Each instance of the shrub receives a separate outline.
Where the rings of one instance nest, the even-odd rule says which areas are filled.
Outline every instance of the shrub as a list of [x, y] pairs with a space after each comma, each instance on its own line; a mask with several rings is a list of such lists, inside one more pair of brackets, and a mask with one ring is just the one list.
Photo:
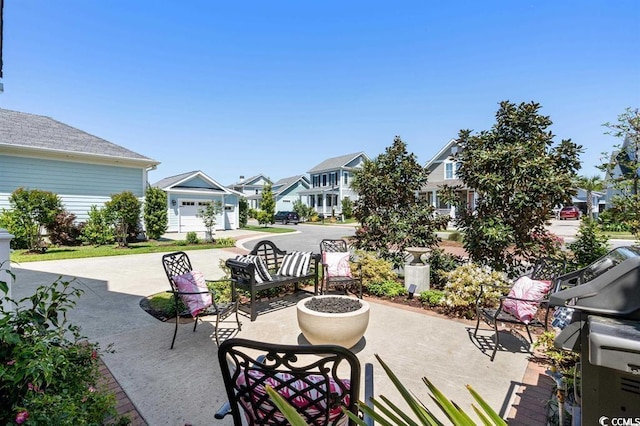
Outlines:
[[[541, 257], [566, 258], [566, 256], [563, 250], [564, 242], [563, 238], [553, 233], [543, 230], [542, 232], [538, 231], [531, 233], [530, 242], [530, 248], [528, 252], [530, 256], [528, 260], [533, 261]], [[521, 272], [515, 267], [514, 270], [517, 274]]]
[[602, 230], [608, 232], [630, 232], [630, 226], [626, 223], [622, 213], [618, 210], [620, 209], [612, 208], [599, 213], [598, 218], [598, 222], [600, 225]]
[[443, 304], [445, 297], [444, 291], [440, 290], [427, 290], [419, 293], [419, 300], [424, 304], [430, 306], [439, 306]]
[[248, 208], [248, 203], [245, 197], [240, 197], [239, 202], [239, 222], [240, 228], [243, 228], [247, 226], [248, 219], [250, 215], [249, 206]]
[[88, 214], [89, 218], [82, 228], [79, 238], [80, 240], [93, 245], [103, 245], [112, 243], [115, 237], [111, 226], [108, 219], [107, 214], [104, 208], [99, 208], [95, 205], [92, 205]]
[[187, 232], [185, 240], [187, 244], [197, 244], [199, 243], [199, 239], [196, 232], [192, 231], [188, 232]]
[[459, 242], [462, 241], [462, 233], [461, 233], [458, 231], [452, 231], [448, 236], [448, 240], [451, 241]]
[[128, 246], [128, 241], [130, 234], [135, 232], [140, 218], [141, 208], [141, 203], [131, 191], [125, 191], [121, 193], [111, 195], [111, 200], [105, 203], [105, 209], [107, 217], [111, 223], [115, 226], [115, 232], [119, 246], [124, 247]]
[[26, 243], [26, 247], [14, 247], [17, 248], [27, 248], [31, 251], [40, 251], [43, 246], [41, 230], [54, 222], [57, 214], [62, 213], [63, 209], [62, 203], [58, 195], [51, 192], [35, 189], [31, 190], [22, 188], [17, 188], [9, 197], [9, 201], [12, 209], [9, 214], [10, 218], [7, 222], [9, 232], [16, 234], [20, 236], [19, 243]]
[[54, 222], [47, 226], [48, 237], [50, 242], [56, 245], [73, 246], [81, 244], [81, 240], [79, 239], [83, 226], [74, 224], [77, 215], [65, 211], [56, 215]]
[[50, 285], [39, 287], [34, 295], [15, 301], [7, 296], [8, 288], [6, 282], [0, 282], [0, 288], [5, 294], [0, 304], [0, 384], [0, 424], [15, 424], [26, 418], [28, 424], [51, 425], [104, 424], [106, 418], [111, 417], [117, 422], [123, 419], [115, 419], [116, 396], [107, 389], [106, 385], [101, 384], [98, 360], [100, 349], [97, 344], [87, 342], [80, 334], [80, 328], [67, 322], [65, 313], [75, 306], [77, 298], [82, 294], [82, 290], [71, 287], [71, 282], [59, 279]]
[[227, 237], [223, 238], [220, 238], [215, 240], [216, 246], [225, 247], [234, 247], [237, 241], [233, 238]]
[[407, 291], [403, 284], [397, 281], [393, 280], [386, 280], [381, 282], [372, 282], [368, 284], [366, 288], [368, 293], [380, 297], [394, 297], [408, 294]]
[[473, 309], [482, 286], [485, 286], [482, 301], [484, 305], [491, 305], [495, 304], [504, 292], [498, 289], [494, 290], [488, 290], [487, 286], [494, 285], [507, 287], [509, 284], [504, 273], [491, 270], [488, 266], [481, 266], [474, 263], [467, 263], [458, 267], [454, 270], [446, 274], [447, 283], [444, 288], [445, 297], [444, 301], [444, 305], [456, 312], [464, 316], [468, 316], [473, 315]]
[[379, 282], [383, 282], [389, 280], [396, 280], [398, 277], [397, 273], [393, 271], [393, 266], [391, 262], [378, 257], [373, 252], [357, 251], [356, 254], [358, 260], [357, 264], [351, 264], [352, 271], [358, 271], [361, 275], [363, 288], [367, 288], [370, 283]]
[[148, 187], [146, 191], [143, 212], [146, 233], [148, 238], [157, 240], [166, 232], [168, 223], [167, 202], [167, 195], [165, 191], [157, 187]]
[[569, 249], [573, 252], [575, 265], [578, 269], [586, 266], [604, 255], [609, 251], [608, 240], [607, 236], [603, 234], [599, 226], [598, 222], [592, 219], [586, 218], [581, 221], [581, 223], [577, 233], [577, 237], [575, 241], [569, 244]]
[[444, 274], [457, 268], [462, 262], [462, 258], [458, 256], [448, 253], [441, 249], [437, 248], [431, 251], [428, 258], [426, 260], [430, 267], [429, 271], [430, 273], [430, 284], [435, 287], [442, 288], [446, 282]]

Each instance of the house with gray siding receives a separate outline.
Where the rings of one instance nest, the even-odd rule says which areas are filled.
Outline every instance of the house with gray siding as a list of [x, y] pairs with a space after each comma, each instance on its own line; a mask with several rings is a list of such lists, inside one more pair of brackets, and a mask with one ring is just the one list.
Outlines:
[[240, 176], [238, 181], [228, 186], [229, 189], [243, 194], [247, 200], [249, 208], [255, 209], [259, 209], [262, 196], [262, 192], [265, 185], [269, 184], [273, 184], [272, 180], [262, 174], [259, 174], [246, 179], [244, 176]]
[[165, 178], [151, 185], [164, 190], [167, 194], [168, 224], [168, 232], [182, 233], [194, 231], [202, 233], [206, 230], [203, 221], [199, 216], [199, 211], [206, 205], [212, 203], [220, 203], [222, 210], [216, 218], [215, 230], [230, 230], [239, 228], [239, 200], [243, 194], [225, 187], [201, 171], [197, 170]]
[[429, 171], [428, 183], [419, 190], [419, 195], [426, 198], [439, 214], [447, 215], [453, 218], [457, 215], [455, 207], [442, 201], [438, 195], [438, 191], [443, 185], [454, 186], [459, 186], [459, 196], [466, 201], [468, 206], [475, 209], [476, 193], [472, 188], [467, 188], [457, 175], [458, 164], [453, 157], [458, 152], [458, 145], [456, 139], [452, 139], [447, 143], [424, 165]]
[[61, 198], [66, 210], [76, 215], [78, 222], [86, 221], [92, 205], [103, 206], [113, 194], [130, 191], [143, 202], [147, 182], [148, 171], [156, 168], [159, 162], [49, 117], [4, 109], [0, 109], [0, 208], [10, 209], [8, 198], [12, 192], [21, 187], [28, 189], [38, 189], [55, 193]]
[[351, 201], [355, 201], [359, 198], [357, 192], [351, 189], [351, 184], [353, 177], [353, 171], [361, 167], [361, 165], [370, 158], [363, 152], [354, 153], [326, 159], [308, 171], [311, 186], [308, 190], [300, 190], [299, 195], [303, 197], [303, 202], [314, 209], [317, 213], [326, 216], [338, 216], [342, 214], [342, 200], [348, 197]]

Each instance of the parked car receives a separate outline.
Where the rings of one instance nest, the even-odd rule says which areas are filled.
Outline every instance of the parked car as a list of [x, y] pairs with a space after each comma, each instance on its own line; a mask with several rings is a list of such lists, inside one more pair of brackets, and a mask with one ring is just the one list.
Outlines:
[[561, 209], [559, 215], [560, 220], [573, 219], [580, 219], [581, 213], [579, 209], [575, 206], [566, 206]]
[[280, 222], [284, 224], [292, 223], [297, 225], [299, 222], [299, 217], [297, 213], [296, 212], [288, 211], [278, 211], [274, 216], [274, 217], [275, 222]]

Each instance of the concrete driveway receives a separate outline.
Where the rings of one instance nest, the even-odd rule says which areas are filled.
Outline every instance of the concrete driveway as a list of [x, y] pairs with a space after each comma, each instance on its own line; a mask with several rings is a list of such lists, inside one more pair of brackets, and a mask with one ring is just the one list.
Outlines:
[[[216, 347], [212, 322], [203, 322], [193, 334], [191, 324], [180, 325], [174, 350], [169, 350], [174, 324], [160, 322], [138, 307], [144, 296], [167, 290], [168, 286], [161, 264], [161, 253], [100, 258], [28, 263], [13, 267], [16, 277], [13, 294], [15, 298], [31, 295], [39, 285], [49, 284], [59, 276], [75, 277], [75, 284], [85, 290], [76, 308], [69, 313], [70, 320], [81, 326], [84, 334], [104, 347], [113, 343], [114, 353], [104, 355], [103, 359], [138, 411], [150, 425], [185, 425], [231, 424], [231, 419], [215, 422], [213, 415], [226, 398], [216, 357]], [[464, 386], [469, 383], [484, 396], [493, 407], [505, 413], [510, 405], [514, 390], [523, 378], [527, 363], [527, 355], [521, 341], [515, 338], [505, 338], [505, 347], [498, 353], [494, 362], [489, 361], [491, 331], [483, 331], [478, 342], [470, 338], [473, 324], [445, 319], [418, 312], [372, 302], [370, 323], [364, 338], [354, 349], [363, 365], [369, 362], [374, 363], [376, 394], [384, 394], [398, 402], [399, 396], [374, 359], [377, 352], [425, 403], [431, 404], [420, 377], [427, 376], [448, 396], [470, 412], [471, 399]], [[235, 336], [277, 343], [298, 344], [304, 341], [297, 326], [295, 308], [296, 298], [276, 299], [269, 312], [264, 310], [255, 322], [250, 322], [247, 316], [242, 315], [243, 329], [238, 333], [233, 322], [225, 323], [221, 329], [225, 337]], [[192, 264], [213, 279], [220, 277], [219, 262], [235, 254], [228, 250], [203, 250], [189, 252]]]

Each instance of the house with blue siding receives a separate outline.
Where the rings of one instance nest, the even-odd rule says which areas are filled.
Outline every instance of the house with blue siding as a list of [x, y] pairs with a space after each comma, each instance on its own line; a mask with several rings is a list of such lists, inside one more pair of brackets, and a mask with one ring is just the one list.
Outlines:
[[92, 205], [102, 206], [114, 194], [130, 191], [143, 202], [147, 183], [148, 171], [155, 169], [159, 162], [46, 116], [0, 109], [0, 208], [10, 209], [8, 198], [18, 188], [46, 190], [57, 194], [61, 199], [66, 210], [76, 215], [78, 222], [86, 221]]
[[310, 188], [310, 183], [307, 177], [303, 175], [298, 175], [278, 180], [278, 181], [273, 184], [272, 189], [275, 201], [275, 211], [293, 211], [293, 206], [296, 201], [301, 201], [303, 197], [300, 194], [300, 192]]
[[354, 153], [326, 159], [308, 171], [310, 185], [309, 189], [299, 191], [299, 195], [303, 197], [303, 202], [308, 206], [314, 209], [317, 213], [326, 216], [338, 216], [342, 214], [342, 200], [348, 197], [351, 201], [355, 201], [359, 198], [358, 193], [351, 188], [354, 170], [361, 168], [364, 162], [369, 160], [368, 156], [363, 152]]
[[202, 219], [199, 215], [199, 211], [206, 205], [212, 203], [220, 203], [222, 210], [216, 218], [215, 230], [230, 230], [239, 228], [239, 199], [244, 195], [218, 183], [201, 171], [197, 170], [165, 178], [151, 185], [164, 190], [167, 194], [168, 224], [168, 232], [182, 233], [194, 231], [202, 233], [206, 230]]

